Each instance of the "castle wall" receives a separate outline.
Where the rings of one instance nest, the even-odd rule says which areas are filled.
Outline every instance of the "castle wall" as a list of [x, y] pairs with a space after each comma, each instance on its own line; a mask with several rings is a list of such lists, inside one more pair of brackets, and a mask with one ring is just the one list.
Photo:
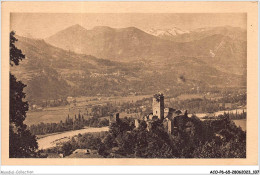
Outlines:
[[173, 124], [173, 122], [171, 120], [167, 119], [166, 118], [163, 122], [163, 125], [165, 130], [168, 134], [172, 134]]
[[109, 117], [109, 123], [111, 124], [119, 121], [119, 113], [115, 113], [114, 115]]

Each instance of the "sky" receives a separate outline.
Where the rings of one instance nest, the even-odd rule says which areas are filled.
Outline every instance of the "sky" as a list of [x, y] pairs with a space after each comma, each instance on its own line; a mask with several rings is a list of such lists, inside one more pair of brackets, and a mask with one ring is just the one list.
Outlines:
[[199, 13], [196, 14], [192, 13], [152, 13], [154, 14], [146, 13], [109, 13], [105, 14], [99, 13], [83, 13], [79, 14], [75, 13], [74, 14], [70, 13], [12, 13], [10, 20], [10, 29], [16, 31], [16, 34], [23, 36], [34, 38], [39, 38], [43, 39], [48, 37], [58, 32], [59, 31], [76, 24], [78, 24], [87, 29], [91, 29], [96, 26], [108, 26], [114, 28], [136, 27], [142, 30], [147, 30], [151, 28], [158, 29], [168, 29], [174, 27], [179, 28], [183, 30], [191, 30], [199, 28], [207, 27], [226, 26], [240, 27], [246, 29], [247, 18], [246, 13]]

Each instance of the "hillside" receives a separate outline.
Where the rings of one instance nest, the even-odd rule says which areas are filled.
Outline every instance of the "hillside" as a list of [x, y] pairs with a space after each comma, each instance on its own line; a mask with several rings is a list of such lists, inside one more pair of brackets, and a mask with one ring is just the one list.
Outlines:
[[108, 96], [117, 95], [124, 96], [131, 93], [144, 94], [154, 93], [158, 91], [165, 91], [173, 93], [190, 91], [199, 87], [202, 89], [219, 86], [220, 87], [236, 87], [245, 86], [246, 82], [246, 77], [242, 75], [221, 71], [211, 62], [207, 62], [200, 58], [189, 56], [181, 56], [163, 61], [156, 61], [145, 59], [140, 59], [133, 61], [125, 62], [113, 61], [94, 57], [90, 55], [80, 54], [70, 51], [58, 48], [51, 45], [42, 40], [29, 39], [24, 37], [16, 36], [18, 40], [16, 46], [26, 55], [26, 59], [19, 66], [11, 68], [11, 71], [20, 79], [28, 85], [26, 89], [28, 99], [32, 101], [37, 101], [45, 99], [55, 99], [70, 96], [94, 96], [98, 94]]
[[[60, 48], [73, 51], [77, 53], [86, 54], [106, 59], [120, 61], [136, 61], [142, 59], [146, 59], [150, 61], [163, 62], [170, 60], [175, 61], [182, 57], [196, 57], [208, 63], [213, 63], [212, 66], [221, 71], [242, 75], [246, 73], [246, 31], [239, 28], [227, 27], [229, 26], [211, 28], [199, 29], [192, 31], [185, 31], [174, 29], [164, 31], [164, 37], [159, 36], [161, 31], [155, 36], [147, 33], [137, 28], [133, 27], [123, 28], [117, 29], [104, 26], [95, 27], [89, 31], [78, 25], [74, 25], [59, 32], [45, 39], [46, 42]], [[167, 39], [165, 33], [169, 34]]]
[[74, 25], [57, 33], [49, 38], [45, 39], [46, 42], [57, 47], [67, 50], [71, 50], [77, 53], [87, 54], [102, 58], [115, 60], [120, 61], [132, 61], [138, 58], [151, 58], [150, 56], [163, 58], [164, 57], [175, 52], [172, 48], [173, 48], [171, 42], [160, 39], [154, 36], [148, 34], [134, 27], [124, 28], [120, 29], [116, 29], [104, 26], [95, 27], [91, 30], [82, 29], [82, 27], [78, 25]]
[[137, 70], [139, 66], [125, 64], [97, 58], [92, 56], [78, 54], [60, 49], [47, 44], [44, 40], [38, 40], [17, 36], [18, 41], [15, 45], [26, 55], [26, 59], [22, 61], [20, 65], [15, 67], [11, 67], [11, 71], [20, 79], [28, 85], [25, 91], [29, 92], [27, 97], [34, 99], [53, 99], [64, 96], [75, 95], [75, 93], [80, 93], [78, 88], [83, 83], [84, 79], [90, 78], [91, 79], [97, 79], [105, 76], [118, 77], [117, 73], [120, 72], [127, 76], [135, 74], [131, 69]]

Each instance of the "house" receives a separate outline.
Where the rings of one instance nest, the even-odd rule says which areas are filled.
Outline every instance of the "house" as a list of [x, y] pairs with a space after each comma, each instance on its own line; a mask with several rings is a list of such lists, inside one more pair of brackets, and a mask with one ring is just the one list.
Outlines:
[[225, 103], [225, 109], [231, 109], [232, 107], [232, 103]]
[[100, 155], [99, 155], [97, 150], [85, 149], [76, 149], [72, 154], [66, 157], [67, 158], [104, 158]]
[[218, 103], [219, 107], [224, 107], [224, 104], [222, 103]]
[[73, 97], [69, 97], [71, 96], [67, 97], [67, 99], [66, 99], [68, 102], [69, 103], [73, 102], [74, 98], [73, 100]]

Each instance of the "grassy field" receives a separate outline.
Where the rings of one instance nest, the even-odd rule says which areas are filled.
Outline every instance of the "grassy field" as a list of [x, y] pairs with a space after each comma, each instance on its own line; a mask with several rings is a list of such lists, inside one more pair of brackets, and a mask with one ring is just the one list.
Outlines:
[[58, 107], [51, 107], [45, 108], [41, 111], [28, 111], [27, 113], [27, 117], [25, 121], [25, 124], [30, 125], [34, 124], [38, 124], [42, 122], [45, 123], [57, 123], [61, 121], [65, 121], [68, 115], [69, 115], [74, 118], [74, 116], [79, 114], [80, 113], [84, 115], [85, 119], [87, 119], [88, 118], [86, 114], [86, 106], [102, 105], [108, 103], [116, 104], [116, 105], [120, 104], [124, 102], [135, 102], [144, 98], [152, 97], [152, 95], [139, 95], [141, 96], [136, 96], [116, 97], [77, 97], [76, 100], [76, 105], [72, 104], [66, 106]]
[[74, 117], [75, 114], [78, 114], [81, 108], [75, 108], [71, 109], [70, 106], [65, 106], [63, 107], [54, 107], [46, 108], [41, 111], [29, 111], [27, 114], [26, 121], [25, 119], [25, 124], [29, 125], [41, 123], [41, 122], [46, 123], [57, 123], [61, 120], [65, 121], [65, 120], [69, 113], [70, 117]]
[[183, 95], [179, 95], [176, 99], [177, 100], [184, 100], [198, 98], [203, 98], [203, 94], [181, 94]]

